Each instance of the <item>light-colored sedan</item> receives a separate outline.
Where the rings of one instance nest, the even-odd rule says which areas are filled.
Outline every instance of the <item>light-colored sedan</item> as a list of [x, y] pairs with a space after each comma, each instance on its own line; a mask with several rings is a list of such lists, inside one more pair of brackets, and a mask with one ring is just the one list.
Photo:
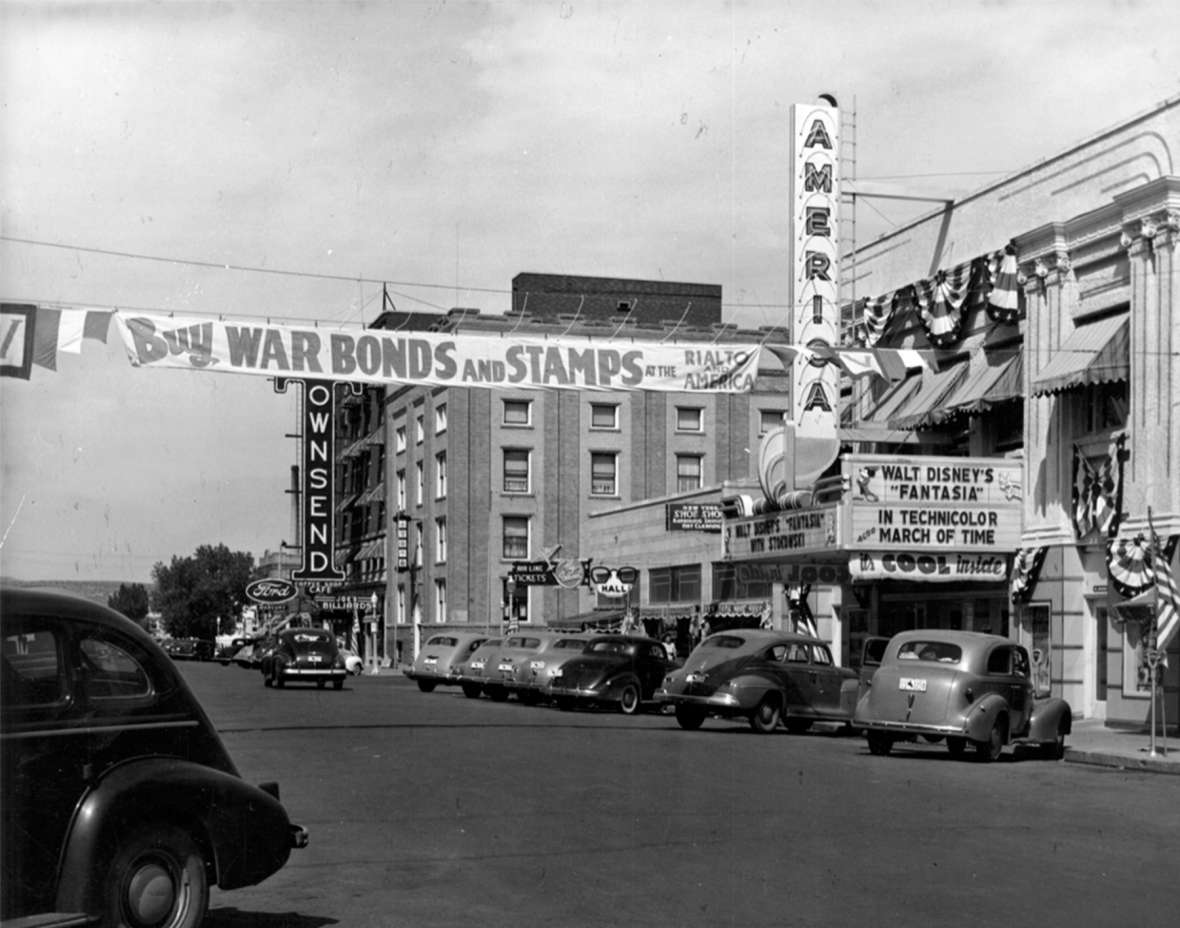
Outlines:
[[667, 675], [655, 699], [674, 708], [678, 723], [687, 730], [698, 729], [707, 717], [744, 718], [759, 733], [772, 733], [781, 723], [792, 733], [807, 731], [816, 720], [848, 723], [854, 712], [859, 683], [856, 671], [835, 665], [828, 645], [820, 640], [793, 633], [753, 629], [736, 629], [708, 636], [688, 657], [683, 667]]
[[1026, 649], [1007, 638], [982, 633], [934, 629], [907, 631], [893, 637], [855, 712], [854, 726], [866, 731], [870, 753], [887, 755], [898, 741], [913, 741], [920, 737], [932, 743], [944, 738], [951, 754], [960, 755], [971, 744], [979, 761], [997, 760], [1006, 744], [1023, 743], [1039, 747], [1045, 755], [1058, 760], [1063, 756], [1066, 736], [1071, 732], [1072, 714], [1069, 705], [1059, 697], [1037, 699]]
[[405, 670], [405, 675], [415, 681], [422, 692], [431, 692], [439, 685], [461, 685], [460, 667], [488, 638], [487, 633], [461, 632], [448, 631], [431, 635], [421, 649], [411, 668]]
[[541, 629], [519, 631], [505, 637], [493, 668], [494, 672], [490, 672], [483, 691], [494, 701], [503, 701], [507, 699], [513, 687], [517, 687], [526, 681], [531, 662], [540, 660], [540, 655], [561, 636], [560, 632]]
[[489, 678], [496, 674], [496, 662], [502, 642], [502, 638], [489, 638], [473, 651], [465, 662], [458, 665], [457, 672], [460, 687], [467, 698], [478, 698], [482, 693]]
[[507, 681], [507, 687], [521, 702], [532, 705], [540, 702], [552, 677], [567, 661], [580, 655], [590, 639], [582, 635], [559, 634], [543, 639], [541, 648], [524, 660], [515, 662], [512, 676]]

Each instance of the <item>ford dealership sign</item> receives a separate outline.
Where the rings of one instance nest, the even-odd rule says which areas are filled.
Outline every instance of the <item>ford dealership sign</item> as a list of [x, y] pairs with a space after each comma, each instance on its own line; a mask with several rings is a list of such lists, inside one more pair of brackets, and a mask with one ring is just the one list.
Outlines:
[[294, 583], [289, 580], [281, 578], [264, 578], [253, 581], [246, 586], [245, 591], [247, 598], [256, 603], [263, 604], [275, 604], [284, 602], [294, 598], [297, 594], [297, 589]]

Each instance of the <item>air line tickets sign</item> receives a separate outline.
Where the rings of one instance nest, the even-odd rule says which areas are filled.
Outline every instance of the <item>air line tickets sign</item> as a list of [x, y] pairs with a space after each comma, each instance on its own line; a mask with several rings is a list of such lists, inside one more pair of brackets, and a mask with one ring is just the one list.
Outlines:
[[132, 365], [139, 366], [378, 384], [403, 383], [444, 386], [706, 393], [745, 393], [753, 389], [760, 347], [756, 344], [719, 344], [645, 342], [632, 340], [445, 333], [299, 327], [205, 319], [187, 319], [120, 311], [114, 317]]

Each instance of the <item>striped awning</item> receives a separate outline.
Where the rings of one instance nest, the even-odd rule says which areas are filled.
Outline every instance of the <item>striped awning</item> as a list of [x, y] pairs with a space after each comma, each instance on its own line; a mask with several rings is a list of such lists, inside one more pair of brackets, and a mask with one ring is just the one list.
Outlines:
[[943, 400], [955, 390], [968, 374], [968, 363], [961, 362], [936, 373], [927, 372], [923, 374], [921, 386], [917, 392], [888, 422], [891, 427], [903, 429], [926, 427], [937, 421], [933, 416], [941, 411]]
[[941, 408], [932, 412], [930, 418], [937, 423], [961, 414], [978, 414], [998, 404], [1022, 397], [1022, 377], [1023, 367], [1021, 354], [1017, 354], [993, 363], [991, 359], [984, 365], [969, 373], [954, 391], [940, 404]]
[[911, 397], [916, 394], [922, 382], [921, 376], [912, 376], [894, 385], [891, 389], [884, 392], [879, 401], [864, 419], [863, 423], [886, 424]]
[[1050, 356], [1048, 363], [1034, 378], [1031, 394], [1039, 396], [1093, 384], [1127, 381], [1129, 374], [1129, 318], [1123, 313], [1093, 321], [1079, 326]]

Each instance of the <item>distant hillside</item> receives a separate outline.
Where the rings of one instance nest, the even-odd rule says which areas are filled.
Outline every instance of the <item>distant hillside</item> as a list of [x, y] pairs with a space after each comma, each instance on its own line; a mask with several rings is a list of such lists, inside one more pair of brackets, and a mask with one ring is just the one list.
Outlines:
[[134, 581], [108, 581], [62, 580], [26, 581], [9, 578], [0, 578], [0, 583], [9, 588], [21, 587], [26, 588], [32, 587], [58, 590], [88, 599], [106, 606], [110, 597], [114, 594], [122, 583], [130, 583]]

